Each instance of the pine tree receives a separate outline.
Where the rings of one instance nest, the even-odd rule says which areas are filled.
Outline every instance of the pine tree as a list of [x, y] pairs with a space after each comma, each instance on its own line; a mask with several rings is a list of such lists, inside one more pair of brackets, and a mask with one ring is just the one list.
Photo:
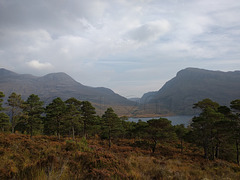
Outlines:
[[109, 148], [111, 148], [111, 142], [112, 138], [117, 137], [122, 130], [123, 130], [122, 123], [120, 119], [117, 115], [112, 108], [108, 108], [105, 112], [102, 117], [103, 121], [104, 129], [106, 130], [108, 138], [109, 144]]
[[0, 127], [1, 131], [5, 131], [9, 129], [10, 125], [9, 120], [9, 116], [5, 113], [1, 112], [0, 115]]
[[187, 128], [185, 128], [183, 124], [179, 124], [181, 125], [175, 125], [174, 128], [176, 134], [179, 139], [181, 144], [180, 143], [181, 148], [180, 146], [181, 150], [181, 153], [183, 153], [183, 140], [187, 133]]
[[240, 134], [240, 99], [235, 99], [237, 100], [232, 101], [230, 106], [232, 110], [233, 110], [235, 114], [235, 118], [233, 118], [234, 125], [233, 128], [233, 132], [235, 141], [236, 151], [236, 155], [237, 153], [236, 158], [236, 159], [238, 166], [240, 162], [239, 157], [239, 150]]
[[96, 116], [95, 117], [96, 112], [94, 107], [92, 106], [90, 102], [86, 101], [83, 101], [82, 103], [81, 110], [83, 125], [83, 133], [84, 137], [87, 137], [87, 133], [88, 127], [94, 123]]
[[4, 110], [3, 109], [2, 105], [3, 99], [1, 99], [5, 97], [5, 95], [3, 94], [4, 93], [0, 91], [0, 111]]
[[168, 140], [175, 139], [176, 135], [174, 131], [172, 124], [171, 126], [171, 121], [165, 118], [160, 118], [158, 119], [152, 119], [147, 121], [148, 125], [147, 131], [148, 133], [148, 137], [152, 142], [151, 147], [152, 145], [152, 153], [154, 153], [156, 149], [156, 147], [159, 141], [162, 141], [168, 139]]
[[[7, 130], [10, 124], [9, 121], [9, 116], [6, 114], [2, 112], [0, 112], [0, 127], [1, 131], [3, 131]], [[2, 106], [3, 99], [2, 98], [6, 96], [2, 93], [4, 92], [0, 92], [0, 111], [4, 110], [4, 108]]]
[[27, 100], [24, 104], [24, 106], [23, 111], [25, 119], [24, 117], [25, 124], [27, 131], [31, 136], [32, 137], [34, 132], [38, 131], [41, 132], [42, 126], [42, 119], [41, 115], [44, 111], [43, 105], [43, 101], [40, 101], [40, 98], [36, 95], [33, 94], [29, 96]]
[[223, 120], [224, 116], [219, 111], [218, 113], [219, 104], [209, 99], [204, 99], [204, 100], [198, 102], [198, 103], [194, 104], [194, 108], [200, 108], [202, 111], [199, 116], [193, 118], [192, 121], [191, 125], [193, 133], [195, 136], [195, 142], [202, 146], [204, 150], [204, 157], [209, 160], [209, 154], [211, 159], [215, 159], [215, 149], [218, 145], [218, 130], [216, 125], [218, 122]]
[[65, 118], [66, 109], [66, 105], [65, 104], [62, 100], [62, 99], [58, 97], [59, 98], [55, 98], [46, 108], [46, 117], [44, 123], [44, 130], [45, 134], [56, 134], [60, 140], [60, 137], [62, 130]]
[[80, 126], [81, 122], [81, 101], [78, 100], [74, 98], [69, 98], [69, 99], [65, 101], [66, 107], [66, 121], [65, 123], [67, 127], [69, 127], [72, 132], [72, 139], [75, 140], [75, 133], [76, 129]]
[[15, 133], [15, 128], [19, 120], [22, 113], [23, 106], [23, 102], [24, 102], [21, 97], [21, 95], [19, 95], [14, 92], [8, 97], [8, 103], [7, 103], [10, 107], [10, 111], [11, 123], [12, 133]]

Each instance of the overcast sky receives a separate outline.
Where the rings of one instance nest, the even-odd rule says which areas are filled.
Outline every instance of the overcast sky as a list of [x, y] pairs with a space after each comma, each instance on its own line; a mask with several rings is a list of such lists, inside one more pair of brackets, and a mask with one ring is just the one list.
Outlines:
[[18, 73], [26, 73], [41, 76], [53, 72], [65, 72], [82, 84], [95, 87], [108, 87], [124, 97], [141, 97], [145, 92], [158, 90], [180, 70], [189, 67], [195, 67], [213, 70], [231, 71], [240, 69], [240, 0], [235, 0], [0, 0], [0, 66]]

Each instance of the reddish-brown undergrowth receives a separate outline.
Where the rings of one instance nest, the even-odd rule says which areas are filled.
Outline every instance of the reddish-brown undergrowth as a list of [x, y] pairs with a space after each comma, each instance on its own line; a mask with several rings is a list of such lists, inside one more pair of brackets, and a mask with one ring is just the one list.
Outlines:
[[91, 179], [205, 179], [240, 179], [240, 168], [235, 164], [220, 160], [208, 161], [201, 156], [202, 152], [190, 144], [184, 143], [184, 153], [181, 152], [177, 142], [163, 143], [159, 144], [155, 153], [153, 154], [148, 146], [134, 140], [122, 139], [114, 141], [110, 150], [108, 146], [108, 142], [97, 138], [91, 139], [78, 138], [76, 142], [69, 139], [63, 139], [59, 140], [55, 137], [43, 136], [35, 136], [31, 138], [27, 135], [17, 134], [10, 134], [0, 133], [0, 179]]

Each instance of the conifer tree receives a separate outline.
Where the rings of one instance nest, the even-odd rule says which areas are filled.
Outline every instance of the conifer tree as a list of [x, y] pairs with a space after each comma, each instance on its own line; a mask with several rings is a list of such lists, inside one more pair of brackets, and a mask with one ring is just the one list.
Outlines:
[[148, 137], [152, 142], [151, 147], [152, 145], [152, 153], [154, 153], [156, 149], [156, 147], [159, 141], [162, 141], [167, 139], [170, 140], [175, 138], [176, 136], [175, 132], [174, 131], [172, 124], [171, 126], [171, 121], [165, 118], [161, 118], [157, 119], [152, 119], [147, 121], [148, 125], [147, 131], [148, 133]]
[[204, 157], [209, 160], [209, 155], [211, 155], [210, 158], [213, 159], [215, 158], [215, 149], [218, 143], [218, 130], [216, 124], [224, 118], [223, 113], [222, 115], [219, 111], [218, 113], [219, 104], [209, 99], [204, 99], [204, 100], [197, 102], [199, 103], [194, 104], [194, 108], [200, 108], [202, 111], [199, 116], [193, 118], [192, 121], [191, 125], [193, 132], [195, 136], [195, 142], [202, 146], [204, 150]]
[[55, 98], [46, 108], [46, 117], [44, 123], [44, 132], [47, 134], [56, 134], [59, 139], [61, 134], [64, 122], [65, 115], [66, 111], [66, 106], [62, 99], [58, 97], [59, 98]]
[[236, 158], [237, 164], [239, 164], [240, 163], [239, 156], [239, 150], [240, 134], [240, 99], [235, 99], [237, 100], [232, 101], [230, 106], [232, 110], [233, 110], [235, 114], [235, 118], [233, 118], [234, 123], [233, 130], [234, 137], [235, 141], [236, 151], [236, 155], [237, 153]]
[[1, 131], [5, 131], [8, 130], [10, 125], [9, 120], [9, 116], [5, 113], [1, 112], [0, 115], [0, 129]]
[[26, 127], [27, 131], [31, 136], [32, 137], [34, 132], [37, 131], [41, 132], [42, 126], [42, 119], [41, 115], [44, 111], [43, 105], [43, 101], [40, 101], [40, 99], [38, 96], [38, 95], [33, 94], [29, 96], [27, 100], [24, 104], [23, 112], [24, 114], [24, 123]]
[[93, 125], [96, 117], [95, 115], [96, 113], [95, 109], [89, 101], [83, 101], [82, 103], [81, 110], [83, 125], [83, 134], [86, 139], [87, 135], [87, 131], [90, 125]]
[[183, 153], [183, 140], [187, 133], [187, 129], [185, 128], [183, 124], [179, 124], [181, 125], [176, 125], [174, 126], [175, 132], [177, 136], [180, 140], [181, 145], [180, 143], [181, 148], [180, 146], [181, 150], [181, 153]]
[[117, 136], [123, 129], [121, 120], [120, 119], [117, 115], [112, 108], [108, 108], [105, 112], [102, 117], [103, 121], [104, 129], [106, 130], [108, 138], [109, 144], [109, 148], [111, 148], [111, 142], [112, 138]]
[[9, 123], [9, 117], [6, 113], [2, 112], [1, 111], [5, 109], [2, 107], [3, 98], [2, 100], [2, 98], [6, 96], [2, 93], [4, 92], [0, 92], [0, 128], [2, 132], [3, 131], [7, 130], [10, 124]]
[[22, 113], [23, 106], [23, 102], [24, 102], [21, 97], [21, 95], [19, 95], [14, 92], [8, 97], [8, 101], [7, 103], [9, 107], [10, 105], [10, 109], [11, 125], [12, 133], [15, 133], [15, 128], [19, 120]]
[[148, 135], [147, 129], [149, 125], [148, 124], [147, 122], [140, 120], [139, 119], [133, 130], [134, 134], [135, 137], [139, 139], [140, 138], [146, 138]]
[[4, 110], [3, 109], [2, 105], [3, 99], [1, 99], [5, 97], [4, 93], [0, 91], [0, 111]]
[[66, 120], [65, 124], [69, 127], [72, 133], [72, 139], [75, 140], [75, 133], [76, 129], [80, 126], [82, 120], [81, 117], [81, 101], [78, 100], [74, 98], [69, 98], [69, 99], [65, 101], [66, 107]]
[[236, 115], [234, 115], [229, 107], [225, 106], [220, 106], [217, 111], [223, 115], [223, 118], [219, 121], [215, 122], [215, 128], [217, 129], [216, 134], [216, 138], [215, 157], [217, 158], [221, 158], [225, 156], [226, 156], [230, 157], [232, 153], [230, 150], [226, 151], [223, 151], [226, 149], [230, 147], [235, 143], [234, 138], [235, 140], [235, 134], [234, 130], [236, 125], [235, 122]]

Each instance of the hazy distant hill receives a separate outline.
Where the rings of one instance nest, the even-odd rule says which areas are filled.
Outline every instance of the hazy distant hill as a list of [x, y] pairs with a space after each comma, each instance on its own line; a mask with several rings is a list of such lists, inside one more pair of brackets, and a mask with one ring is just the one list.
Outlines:
[[178, 72], [176, 76], [165, 84], [158, 92], [153, 92], [145, 94], [141, 99], [141, 103], [145, 104], [145, 107], [151, 107], [155, 113], [161, 113], [162, 109], [168, 110], [177, 114], [190, 114], [194, 113], [192, 108], [193, 104], [205, 98], [209, 98], [223, 105], [228, 105], [231, 101], [236, 99], [240, 99], [240, 71], [229, 72], [213, 71], [194, 68], [188, 68]]
[[87, 100], [98, 104], [98, 107], [103, 106], [113, 106], [111, 105], [120, 106], [129, 106], [134, 105], [134, 103], [119, 95], [115, 93], [111, 90], [107, 88], [99, 87], [95, 88], [82, 85], [76, 81], [68, 75], [64, 73], [54, 73], [48, 74], [42, 77], [37, 77], [32, 75], [24, 74], [18, 74], [8, 70], [2, 68], [0, 71], [0, 91], [3, 91], [7, 98], [12, 92], [15, 92], [22, 95], [23, 99], [26, 99], [29, 95], [33, 93], [39, 95], [40, 98], [47, 103], [51, 102], [53, 98], [60, 97], [65, 100], [71, 97], [74, 97], [80, 100]]
[[148, 92], [143, 95], [140, 100], [140, 103], [144, 104], [145, 103], [149, 102], [153, 99], [155, 94], [158, 92], [156, 91], [151, 91], [153, 92]]
[[128, 100], [138, 103], [139, 103], [139, 102], [141, 98], [128, 98]]
[[[93, 103], [99, 112], [103, 113], [107, 107], [112, 106], [116, 112], [122, 115], [128, 115], [132, 116], [160, 114], [164, 115], [169, 113], [182, 114], [192, 114], [195, 112], [192, 108], [193, 104], [205, 98], [209, 98], [223, 105], [228, 105], [233, 100], [240, 99], [240, 71], [230, 72], [212, 71], [194, 68], [188, 68], [178, 72], [176, 76], [165, 84], [159, 91], [146, 93], [140, 100], [136, 99], [131, 99], [131, 101], [115, 93], [110, 89], [101, 87], [97, 88], [89, 87], [77, 82], [68, 75], [64, 73], [54, 73], [48, 74], [42, 77], [38, 77], [27, 74], [18, 74], [5, 69], [0, 69], [0, 91], [3, 91], [7, 98], [12, 92], [20, 93], [25, 100], [32, 93], [39, 95], [40, 98], [47, 103], [51, 102], [53, 98], [60, 97], [64, 100], [71, 97], [74, 97], [80, 100], [87, 100]], [[137, 107], [140, 101], [140, 105], [139, 108]]]

